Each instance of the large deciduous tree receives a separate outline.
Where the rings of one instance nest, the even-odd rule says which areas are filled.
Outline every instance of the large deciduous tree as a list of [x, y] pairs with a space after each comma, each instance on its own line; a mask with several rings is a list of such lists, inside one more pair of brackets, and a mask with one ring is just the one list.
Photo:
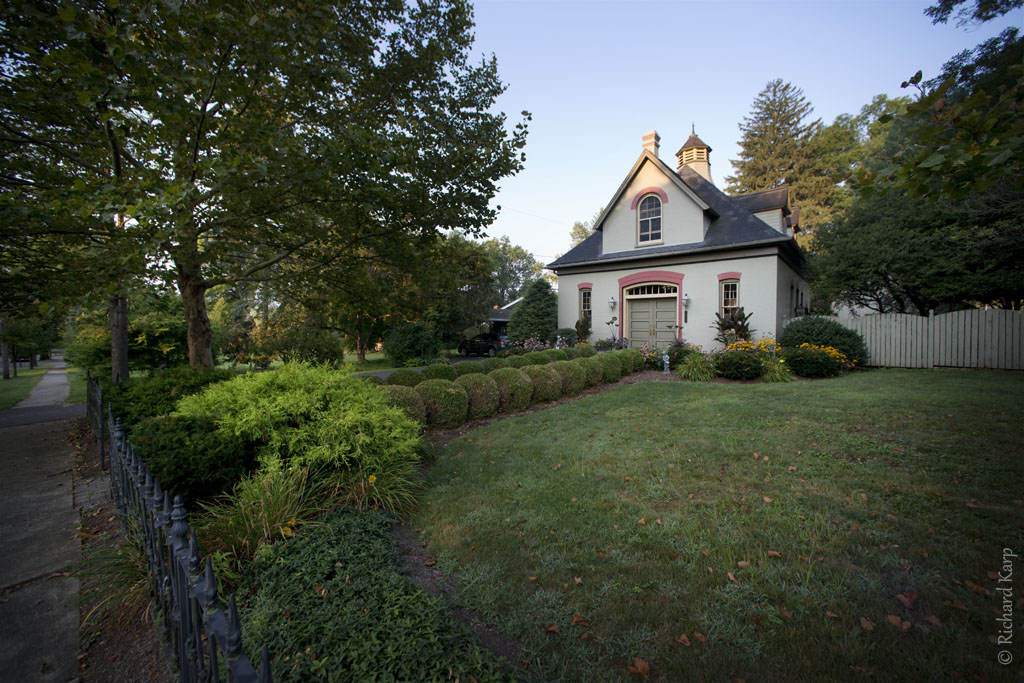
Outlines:
[[487, 240], [484, 245], [491, 257], [497, 297], [494, 303], [502, 305], [521, 295], [525, 286], [533, 280], [541, 276], [543, 265], [527, 250], [521, 246], [512, 244], [507, 236], [497, 239]]
[[211, 334], [204, 295], [213, 286], [260, 280], [297, 257], [311, 269], [452, 228], [476, 235], [495, 217], [488, 205], [499, 179], [521, 169], [526, 122], [507, 132], [505, 116], [489, 110], [503, 89], [494, 58], [470, 65], [472, 15], [465, 0], [437, 0], [410, 7], [399, 0], [309, 0], [301, 5], [260, 0], [240, 4], [226, 0], [56, 3], [16, 0], [0, 11], [0, 59], [5, 77], [0, 88], [0, 117], [6, 171], [0, 175], [0, 219], [4, 232], [28, 229], [36, 236], [68, 235], [74, 243], [108, 250], [106, 261], [119, 275], [140, 271], [143, 263], [163, 272], [180, 290], [188, 332], [188, 359], [192, 366], [211, 366]]

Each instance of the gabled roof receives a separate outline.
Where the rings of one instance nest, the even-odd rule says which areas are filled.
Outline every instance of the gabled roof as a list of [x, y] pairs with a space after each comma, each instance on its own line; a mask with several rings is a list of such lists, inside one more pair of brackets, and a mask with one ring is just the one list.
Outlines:
[[[686, 165], [677, 173], [668, 167], [650, 152], [644, 151], [604, 211], [593, 234], [547, 267], [553, 270], [592, 263], [634, 260], [660, 256], [698, 253], [733, 248], [793, 243], [794, 239], [777, 231], [755, 216], [744, 202], [726, 195], [712, 183]], [[603, 234], [599, 227], [645, 160], [654, 162], [662, 172], [700, 205], [712, 220], [702, 242], [659, 246], [602, 254]], [[772, 195], [756, 201], [776, 201], [779, 197]], [[770, 192], [788, 194], [788, 188], [783, 187]]]
[[785, 214], [790, 213], [789, 200], [789, 190], [788, 185], [784, 185], [775, 188], [745, 195], [734, 197], [733, 201], [737, 202], [748, 211], [755, 212], [767, 210], [775, 208], [782, 208]]
[[496, 321], [508, 321], [514, 308], [524, 299], [520, 297], [501, 307], [495, 306], [490, 312], [487, 320]]

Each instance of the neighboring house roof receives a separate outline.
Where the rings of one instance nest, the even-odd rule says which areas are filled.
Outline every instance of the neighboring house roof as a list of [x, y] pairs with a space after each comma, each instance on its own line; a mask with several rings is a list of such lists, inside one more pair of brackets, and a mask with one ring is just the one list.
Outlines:
[[488, 318], [491, 321], [509, 321], [513, 310], [524, 298], [520, 297], [501, 307], [496, 307], [492, 309]]
[[[803, 260], [792, 236], [784, 235], [753, 215], [750, 203], [777, 201], [778, 197], [771, 193], [788, 192], [788, 187], [769, 191], [769, 197], [755, 199], [747, 203], [726, 195], [712, 183], [686, 165], [678, 172], [674, 171], [651, 152], [644, 150], [596, 224], [594, 234], [546, 267], [553, 270], [592, 263], [633, 260], [672, 255], [679, 255], [753, 246], [788, 245], [789, 255], [799, 263]], [[700, 206], [712, 218], [703, 241], [694, 243], [666, 245], [603, 254], [603, 221], [645, 161], [653, 163]], [[781, 205], [772, 203], [771, 208]]]

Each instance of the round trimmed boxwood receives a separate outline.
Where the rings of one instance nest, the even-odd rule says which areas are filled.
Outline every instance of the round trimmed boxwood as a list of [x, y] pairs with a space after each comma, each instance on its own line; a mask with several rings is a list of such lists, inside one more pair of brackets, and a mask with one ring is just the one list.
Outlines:
[[546, 355], [546, 350], [544, 351], [536, 351], [528, 352], [523, 355], [523, 359], [527, 360], [529, 365], [543, 365], [550, 362]]
[[488, 375], [497, 385], [499, 398], [498, 407], [499, 412], [504, 413], [522, 410], [529, 406], [533, 391], [533, 384], [531, 379], [521, 370], [511, 367], [494, 370]]
[[610, 383], [618, 381], [622, 375], [622, 365], [618, 357], [609, 351], [596, 356], [597, 360], [601, 364], [603, 372], [603, 380]]
[[563, 349], [549, 349], [542, 352], [549, 363], [568, 360], [568, 357]]
[[568, 347], [561, 350], [566, 356], [566, 360], [573, 360], [580, 357], [580, 351], [575, 347]]
[[583, 390], [587, 386], [586, 372], [583, 367], [578, 364], [568, 361], [556, 361], [548, 366], [560, 375], [562, 382], [562, 394], [566, 396], [574, 396]]
[[507, 367], [519, 369], [533, 364], [532, 360], [527, 358], [525, 354], [524, 355], [510, 356], [506, 359]]
[[426, 423], [426, 409], [422, 398], [415, 388], [402, 385], [384, 385], [380, 388], [387, 392], [389, 403], [401, 409], [412, 419], [422, 425]]
[[577, 351], [580, 357], [590, 357], [595, 356], [597, 352], [595, 348], [591, 345], [587, 343], [578, 344], [574, 347]]
[[398, 385], [410, 387], [414, 387], [424, 379], [420, 372], [411, 368], [401, 368], [394, 371], [386, 378], [385, 383], [389, 385]]
[[509, 367], [508, 360], [505, 358], [496, 358], [487, 359], [477, 364], [484, 369], [485, 372], [489, 373], [495, 370]]
[[537, 402], [544, 402], [556, 400], [561, 397], [562, 389], [562, 383], [561, 376], [547, 365], [541, 366], [528, 366], [521, 371], [528, 375], [533, 383], [532, 401]]
[[604, 380], [604, 369], [600, 360], [596, 356], [580, 358], [572, 362], [581, 364], [586, 374], [587, 387], [594, 387], [600, 385]]
[[498, 388], [496, 382], [489, 376], [481, 372], [462, 375], [456, 379], [456, 383], [466, 390], [469, 402], [468, 409], [468, 419], [472, 420], [490, 417], [496, 413], [498, 408]]
[[380, 377], [375, 375], [361, 375], [357, 378], [362, 381], [379, 386], [384, 384], [384, 380]]
[[461, 426], [465, 421], [468, 413], [468, 395], [465, 389], [452, 381], [443, 379], [429, 379], [419, 383], [415, 388], [423, 400], [426, 411], [426, 420], [429, 427], [450, 428]]
[[454, 366], [444, 364], [437, 364], [424, 367], [420, 373], [423, 380], [430, 379], [443, 379], [453, 381], [459, 376]]
[[787, 325], [777, 341], [784, 348], [795, 348], [805, 343], [821, 346], [831, 346], [844, 354], [858, 365], [862, 366], [867, 362], [869, 355], [864, 341], [860, 334], [845, 327], [835, 320], [825, 317], [814, 316], [795, 319]]
[[759, 378], [765, 371], [759, 355], [755, 352], [744, 350], [729, 350], [718, 355], [715, 360], [715, 369], [718, 376], [736, 380], [749, 380]]
[[476, 373], [485, 373], [486, 371], [481, 362], [468, 361], [464, 361], [451, 366], [455, 369], [456, 373], [460, 377], [467, 374]]
[[783, 353], [784, 358], [791, 371], [801, 377], [835, 377], [840, 375], [844, 369], [841, 361], [825, 349], [804, 347], [800, 348], [785, 349]]
[[616, 352], [623, 365], [624, 370], [623, 375], [638, 372], [643, 369], [644, 363], [644, 357], [642, 352], [638, 349], [627, 349]]

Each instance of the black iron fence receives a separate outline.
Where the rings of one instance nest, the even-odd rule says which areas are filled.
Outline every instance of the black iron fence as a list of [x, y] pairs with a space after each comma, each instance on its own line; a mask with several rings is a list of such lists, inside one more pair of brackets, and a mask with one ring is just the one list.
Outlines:
[[[219, 597], [217, 581], [210, 555], [203, 561], [195, 532], [188, 523], [188, 515], [180, 496], [171, 497], [133, 450], [128, 442], [122, 420], [114, 417], [108, 408], [105, 422], [109, 436], [110, 467], [113, 496], [122, 520], [130, 520], [144, 544], [149, 562], [152, 598], [157, 610], [156, 622], [168, 656], [176, 662], [180, 683], [218, 682], [223, 679], [238, 683], [272, 683], [267, 644], [263, 645], [258, 673], [242, 650], [242, 632], [235, 596], [231, 595], [225, 608]], [[102, 391], [90, 377], [89, 418], [93, 420], [92, 391], [99, 396], [100, 433], [103, 429]]]

